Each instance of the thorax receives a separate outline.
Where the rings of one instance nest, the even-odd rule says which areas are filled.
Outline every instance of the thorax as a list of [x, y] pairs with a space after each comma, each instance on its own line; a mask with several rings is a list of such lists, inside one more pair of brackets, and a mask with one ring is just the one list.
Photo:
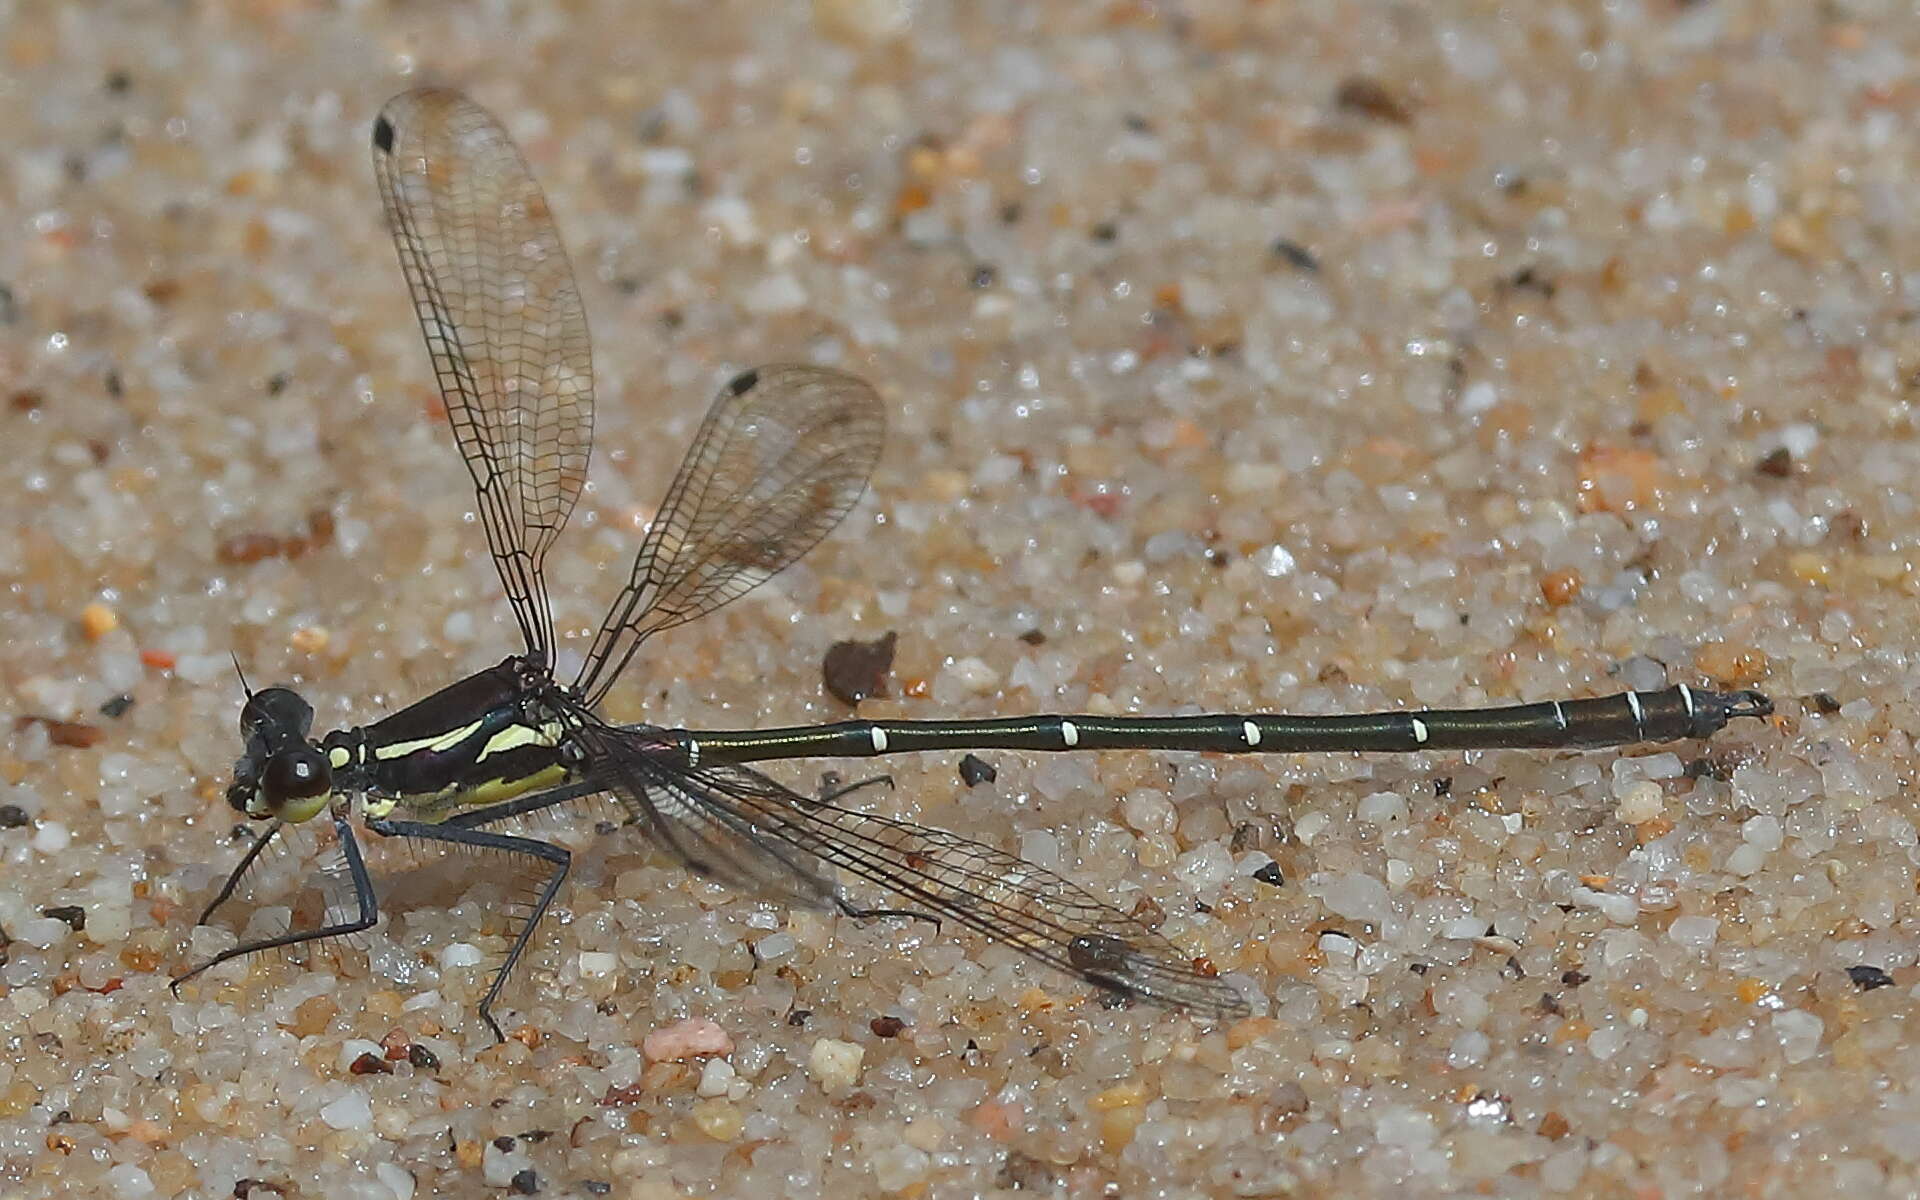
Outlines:
[[328, 734], [321, 744], [335, 771], [336, 789], [360, 794], [367, 815], [381, 818], [398, 807], [423, 817], [504, 801], [539, 787], [552, 787], [568, 779], [564, 750], [565, 726], [537, 688], [538, 675], [522, 659], [513, 658], [461, 680], [371, 724]]

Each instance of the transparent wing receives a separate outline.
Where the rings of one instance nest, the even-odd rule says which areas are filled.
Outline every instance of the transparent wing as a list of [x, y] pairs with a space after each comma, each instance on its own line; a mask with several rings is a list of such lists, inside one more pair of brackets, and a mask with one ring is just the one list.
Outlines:
[[593, 383], [588, 329], [574, 277], [544, 197], [505, 130], [490, 114], [457, 92], [420, 88], [389, 100], [373, 126], [373, 160], [395, 244], [460, 451], [474, 480], [489, 545], [530, 653], [552, 662], [551, 614], [542, 571], [543, 556], [564, 526], [585, 480], [592, 433]]
[[765, 776], [735, 764], [687, 769], [663, 759], [656, 731], [596, 725], [581, 730], [605, 773], [605, 783], [659, 840], [695, 870], [734, 885], [752, 887], [788, 902], [858, 911], [844, 901], [827, 874], [835, 868], [897, 895], [914, 911], [955, 923], [1107, 990], [1222, 1018], [1246, 1015], [1248, 1007], [1236, 988], [1198, 968], [1174, 944], [1140, 920], [1109, 906], [1061, 876], [987, 845], [944, 831], [808, 800]]
[[601, 700], [643, 641], [655, 633], [692, 620], [739, 597], [803, 555], [842, 519], [860, 496], [879, 452], [885, 422], [880, 399], [866, 382], [835, 370], [803, 365], [773, 365], [742, 373], [721, 389], [637, 554], [629, 580], [604, 620], [574, 687], [590, 706]]

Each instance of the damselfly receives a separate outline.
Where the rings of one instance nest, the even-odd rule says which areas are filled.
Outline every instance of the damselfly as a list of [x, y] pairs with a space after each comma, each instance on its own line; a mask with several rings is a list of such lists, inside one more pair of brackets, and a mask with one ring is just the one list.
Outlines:
[[[220, 907], [281, 828], [327, 815], [338, 838], [355, 900], [351, 916], [226, 949], [175, 982], [242, 955], [366, 930], [378, 920], [377, 894], [357, 841], [356, 825], [379, 836], [494, 850], [526, 859], [541, 882], [478, 1008], [497, 1037], [493, 1005], [570, 869], [567, 849], [498, 827], [518, 817], [595, 796], [611, 796], [653, 841], [695, 873], [799, 906], [949, 920], [1115, 994], [1218, 1017], [1247, 1012], [1243, 994], [1139, 918], [1104, 903], [1058, 874], [971, 839], [800, 794], [743, 764], [764, 760], [990, 748], [1036, 751], [1151, 749], [1232, 753], [1601, 746], [1708, 736], [1732, 718], [1769, 713], [1765, 696], [1687, 687], [1500, 708], [1351, 715], [1039, 716], [973, 721], [854, 721], [784, 729], [704, 732], [606, 722], [597, 708], [647, 639], [731, 602], [796, 560], [840, 522], [862, 493], [882, 444], [882, 403], [860, 378], [818, 366], [771, 365], [734, 376], [711, 407], [576, 678], [564, 684], [552, 674], [555, 644], [543, 563], [583, 488], [591, 442], [593, 379], [584, 307], [547, 203], [506, 132], [488, 113], [456, 92], [423, 88], [390, 100], [373, 124], [373, 159], [395, 245], [524, 650], [374, 723], [312, 737], [313, 708], [288, 687], [248, 691], [240, 722], [246, 745], [226, 797], [235, 809], [269, 824], [200, 918]], [[862, 909], [841, 891], [841, 873], [899, 896], [902, 909]]]

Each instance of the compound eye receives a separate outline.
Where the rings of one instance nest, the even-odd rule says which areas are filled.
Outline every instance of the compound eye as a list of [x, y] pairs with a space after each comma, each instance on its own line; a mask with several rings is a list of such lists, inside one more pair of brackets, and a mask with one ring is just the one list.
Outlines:
[[251, 694], [243, 707], [240, 722], [242, 735], [250, 735], [258, 731], [284, 731], [304, 738], [312, 726], [313, 709], [304, 699], [290, 689], [273, 687]]
[[331, 792], [331, 767], [326, 757], [312, 747], [300, 746], [283, 750], [269, 757], [261, 780], [261, 791], [269, 807], [283, 820], [302, 821], [318, 812]]

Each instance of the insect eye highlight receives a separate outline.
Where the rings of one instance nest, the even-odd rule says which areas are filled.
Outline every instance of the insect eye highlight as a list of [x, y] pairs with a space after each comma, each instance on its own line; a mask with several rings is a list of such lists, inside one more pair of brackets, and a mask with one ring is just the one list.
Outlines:
[[298, 822], [313, 816], [322, 808], [332, 789], [331, 768], [326, 756], [309, 746], [297, 746], [280, 751], [269, 758], [262, 773], [260, 792], [268, 807], [281, 819]]

